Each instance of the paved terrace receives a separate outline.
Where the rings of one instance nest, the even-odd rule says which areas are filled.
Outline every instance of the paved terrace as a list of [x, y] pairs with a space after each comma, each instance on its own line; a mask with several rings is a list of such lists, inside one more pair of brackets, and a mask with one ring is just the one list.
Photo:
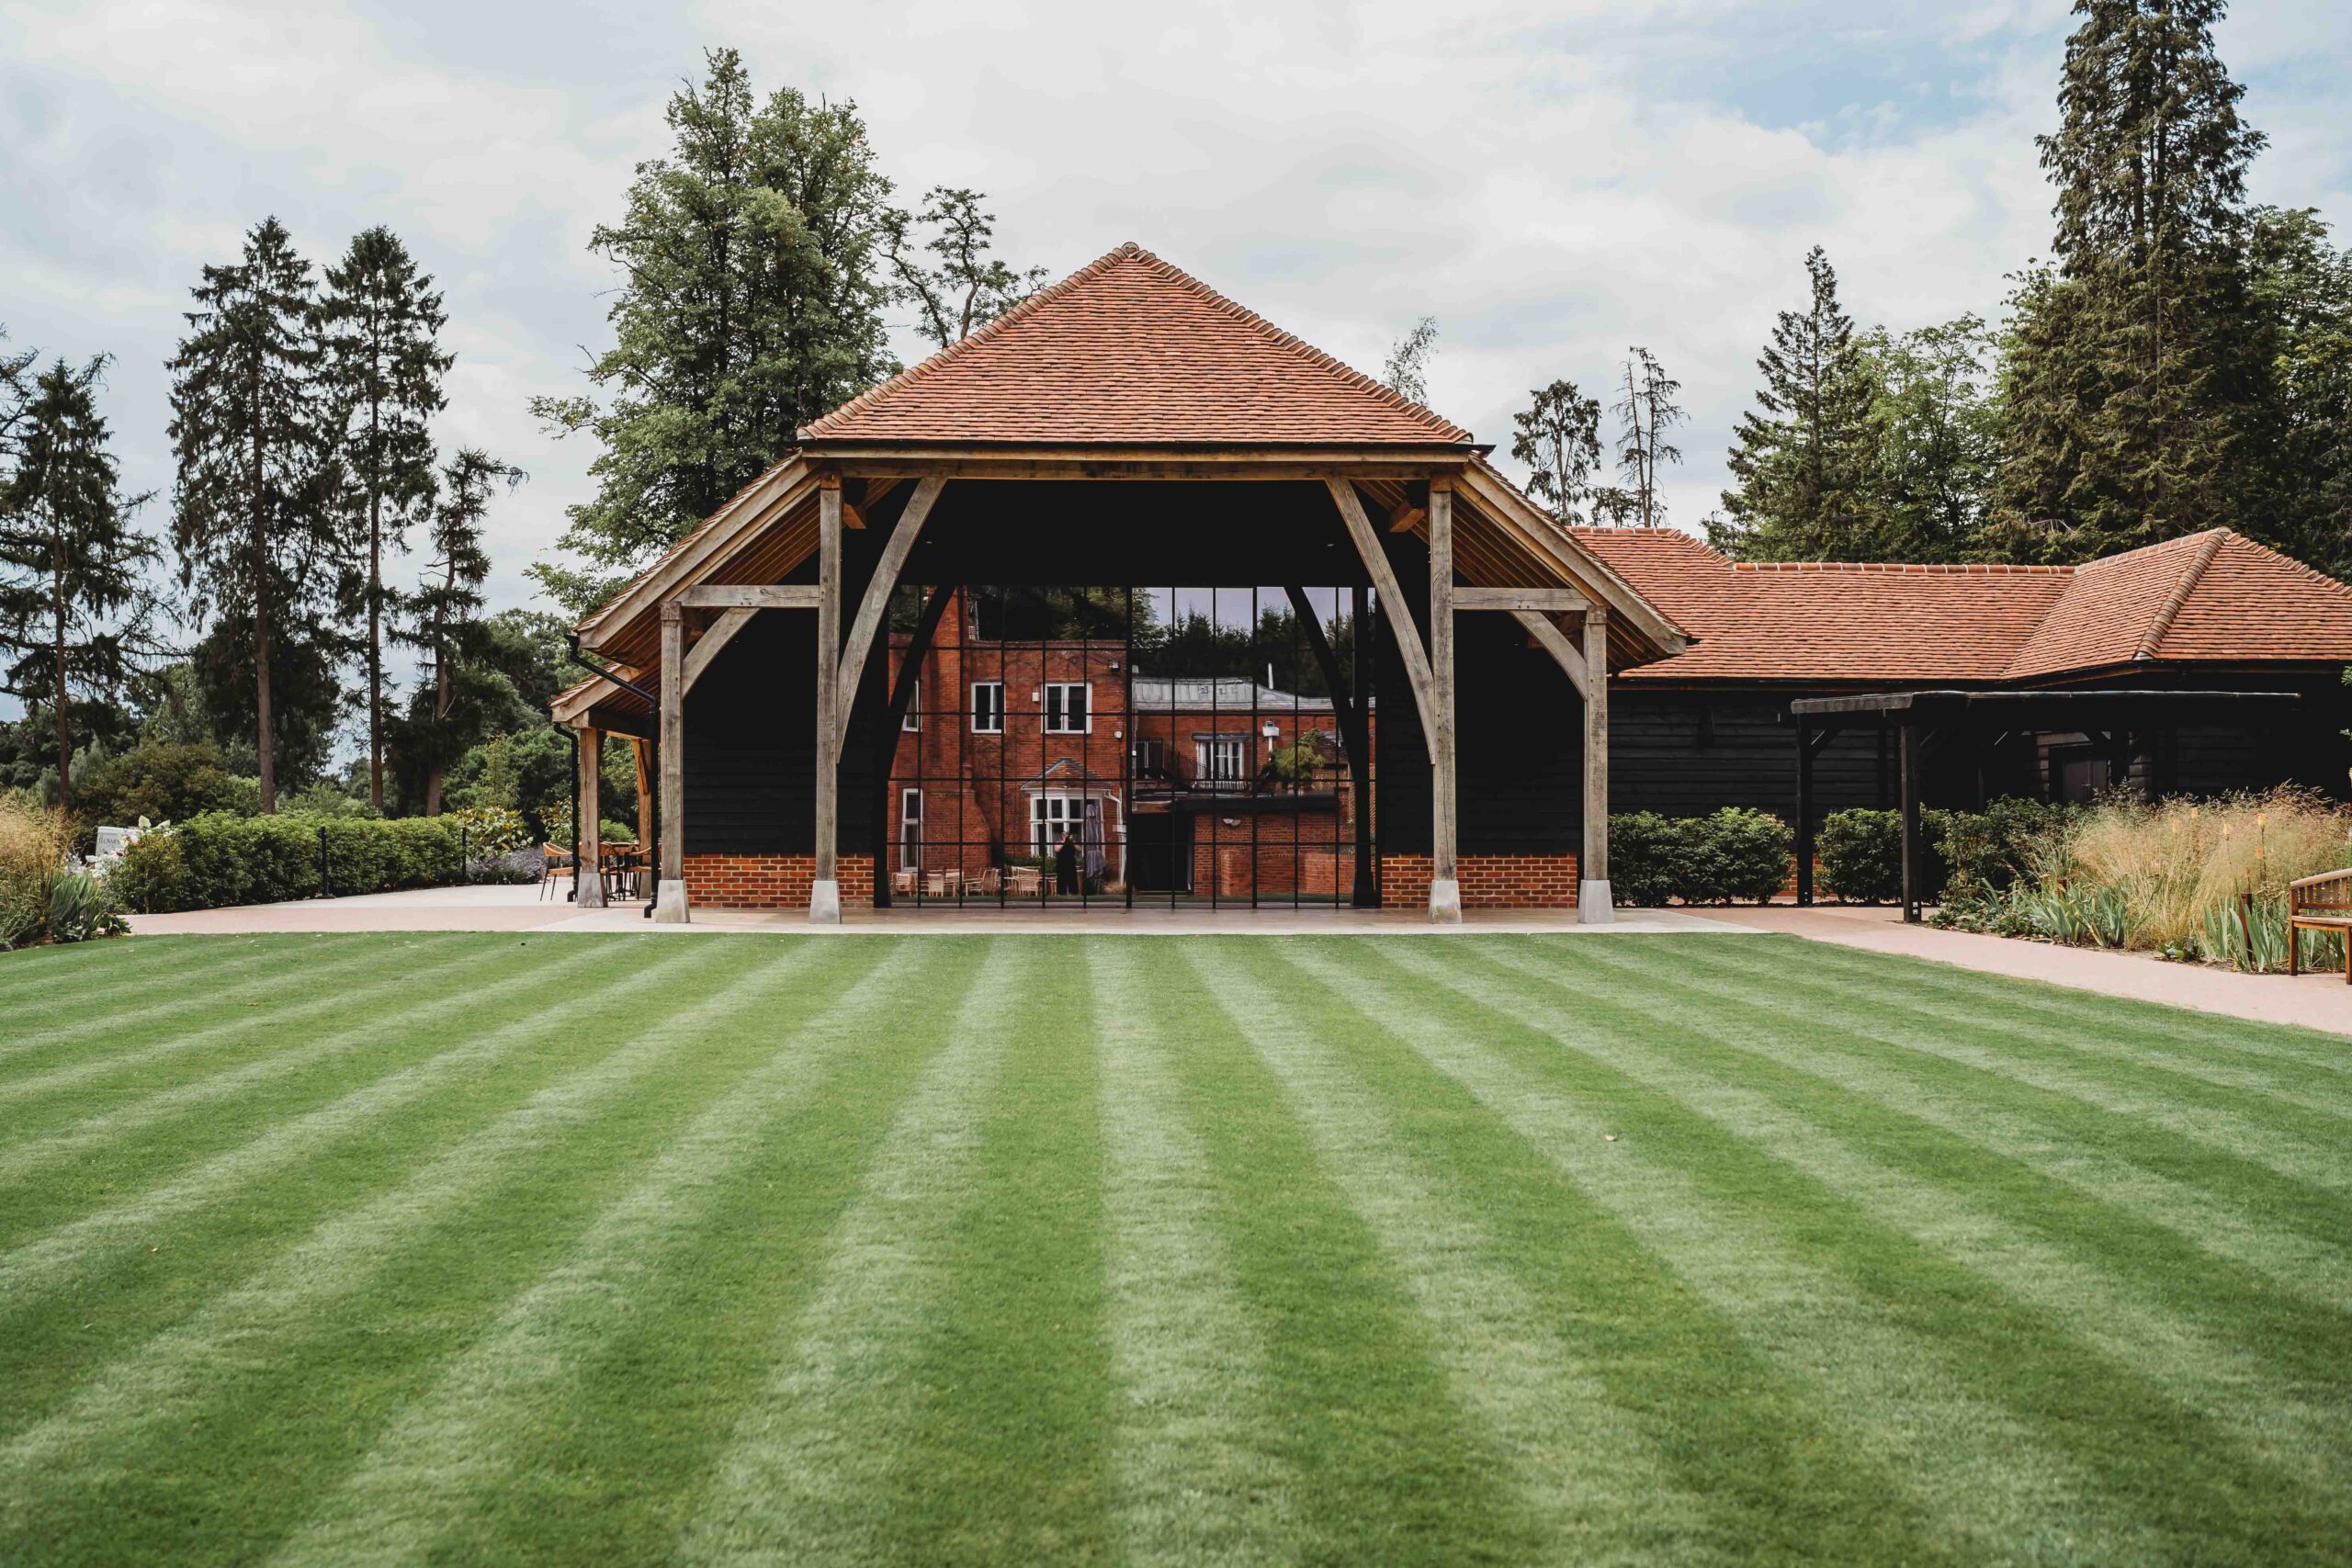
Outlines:
[[389, 931], [639, 931], [650, 935], [825, 930], [852, 933], [1026, 932], [1069, 934], [1365, 934], [1446, 936], [1450, 931], [1546, 933], [1599, 938], [1618, 934], [1777, 932], [2076, 988], [2266, 1022], [2291, 1024], [2352, 1036], [2352, 991], [2338, 975], [2250, 976], [2131, 955], [1904, 925], [1894, 908], [1775, 906], [1710, 910], [1621, 910], [1614, 925], [1581, 926], [1570, 911], [1471, 911], [1461, 928], [1433, 927], [1422, 911], [1136, 909], [953, 909], [939, 908], [848, 910], [840, 928], [812, 928], [800, 911], [698, 910], [689, 925], [658, 925], [642, 918], [641, 903], [582, 912], [533, 886], [476, 886], [435, 889], [131, 918], [134, 935]]

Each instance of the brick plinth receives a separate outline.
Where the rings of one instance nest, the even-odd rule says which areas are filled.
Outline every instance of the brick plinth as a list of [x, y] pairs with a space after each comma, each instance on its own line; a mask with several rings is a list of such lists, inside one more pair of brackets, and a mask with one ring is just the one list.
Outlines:
[[[813, 854], [774, 854], [753, 855], [691, 854], [684, 857], [684, 874], [691, 907], [782, 909], [808, 908], [816, 866]], [[843, 907], [870, 905], [873, 893], [872, 857], [846, 855], [837, 857], [838, 878]]]
[[[1532, 855], [1459, 855], [1456, 869], [1464, 908], [1572, 908], [1577, 903], [1579, 859], [1576, 854]], [[1385, 908], [1408, 909], [1428, 904], [1432, 863], [1428, 855], [1385, 853], [1380, 862], [1382, 900]]]

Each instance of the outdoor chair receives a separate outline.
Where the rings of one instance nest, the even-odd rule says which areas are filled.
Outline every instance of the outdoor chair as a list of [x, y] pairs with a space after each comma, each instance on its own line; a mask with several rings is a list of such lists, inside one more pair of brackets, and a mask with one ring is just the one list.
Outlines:
[[1010, 874], [1012, 881], [1011, 892], [1016, 897], [1043, 897], [1045, 886], [1044, 876], [1035, 867], [1013, 867]]
[[642, 896], [644, 873], [649, 869], [648, 863], [636, 843], [625, 843], [605, 847], [601, 858], [607, 899], [635, 898]]
[[543, 869], [540, 882], [539, 895], [543, 899], [559, 882], [572, 875], [575, 863], [571, 851], [550, 844], [543, 846]]
[[978, 874], [975, 886], [975, 891], [979, 897], [999, 897], [1003, 888], [1003, 879], [1001, 870], [990, 866]]
[[2290, 976], [2300, 974], [2297, 932], [2305, 930], [2336, 932], [2346, 950], [2345, 970], [2346, 985], [2352, 985], [2352, 868], [2297, 879], [2289, 885], [2288, 964]]
[[919, 872], [913, 867], [903, 867], [893, 873], [892, 886], [893, 893], [899, 896], [913, 897], [917, 889]]

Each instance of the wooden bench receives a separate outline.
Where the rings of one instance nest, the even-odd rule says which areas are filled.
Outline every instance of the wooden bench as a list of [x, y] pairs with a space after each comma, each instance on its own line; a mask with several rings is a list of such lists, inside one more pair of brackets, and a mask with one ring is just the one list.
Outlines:
[[2289, 885], [2288, 945], [2289, 975], [2299, 974], [2298, 931], [2303, 930], [2334, 931], [2343, 940], [2346, 951], [2346, 982], [2352, 986], [2352, 868], [2297, 879]]

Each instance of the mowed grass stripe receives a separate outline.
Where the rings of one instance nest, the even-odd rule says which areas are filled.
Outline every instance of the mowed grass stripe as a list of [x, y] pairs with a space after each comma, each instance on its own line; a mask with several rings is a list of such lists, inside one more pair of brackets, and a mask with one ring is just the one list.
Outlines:
[[1605, 1387], [1557, 1332], [1552, 1318], [1515, 1278], [1479, 1216], [1451, 1190], [1445, 1172], [1419, 1158], [1393, 1127], [1388, 1108], [1332, 1042], [1347, 1036], [1299, 1027], [1295, 998], [1261, 975], [1252, 938], [1186, 943], [1182, 955], [1194, 965], [1229, 1027], [1249, 1042], [1286, 1090], [1288, 1106], [1429, 1322], [1433, 1348], [1457, 1400], [1484, 1427], [1512, 1476], [1517, 1495], [1551, 1552], [1601, 1562], [1646, 1551], [1688, 1551], [1704, 1533], [1704, 1505], [1680, 1491], [1640, 1423], [1608, 1399]]
[[[362, 949], [307, 963], [288, 955], [243, 985], [213, 985], [217, 976], [203, 976], [193, 996], [117, 1010], [100, 1010], [96, 1016], [17, 1038], [28, 1056], [43, 1046], [65, 1060], [58, 1065], [16, 1059], [0, 1081], [0, 1102], [17, 1102], [84, 1086], [120, 1072], [138, 1072], [219, 1040], [310, 1021], [349, 1001], [361, 1001], [399, 990], [403, 976], [383, 976], [383, 953]], [[440, 953], [454, 967], [467, 963], [463, 936], [438, 936], [415, 942], [426, 963]], [[345, 990], [340, 979], [352, 971], [377, 971], [377, 976]], [[158, 1030], [159, 1021], [175, 1021], [182, 1026]]]
[[1027, 967], [1001, 1067], [983, 1102], [969, 1213], [952, 1235], [945, 1269], [957, 1287], [940, 1299], [911, 1377], [918, 1392], [891, 1446], [888, 1493], [869, 1557], [888, 1562], [1028, 1564], [1047, 1557], [1093, 1562], [1112, 1553], [1109, 1461], [1111, 1388], [1105, 1327], [1102, 1186], [1097, 1077], [1082, 938], [1031, 937], [1021, 947]]
[[[2264, 1092], [2215, 1082], [2173, 1066], [2146, 1063], [2128, 1051], [2093, 1052], [2001, 1029], [1987, 1044], [1972, 1038], [1988, 1031], [1907, 1003], [1898, 990], [1871, 998], [1872, 1036], [1906, 1050], [1935, 1055], [2118, 1116], [2125, 1117], [2267, 1166], [2288, 1179], [2336, 1190], [2352, 1189], [2352, 1116], [2341, 1108], [2312, 1109], [2311, 1095]], [[1800, 1017], [1826, 1008], [1850, 1013], [1854, 998], [1844, 988], [1756, 958], [1728, 942], [1701, 943], [1692, 949], [1692, 969], [1715, 980], [1750, 983], [1773, 979], [1775, 998], [1761, 1004], [1782, 1017]]]
[[[1495, 1042], [1484, 1054], [1521, 1059], [1508, 1070], [1533, 1069], [1540, 1095], [1566, 1053], [1577, 1053], [1576, 1079], [1587, 1087], [1603, 1074], [1624, 1097], [1633, 1156], [1648, 1168], [1689, 1170], [1698, 1187], [1687, 1201], [1753, 1209], [1758, 1240], [1828, 1271], [1883, 1320], [1901, 1326], [1939, 1376], [2032, 1434], [2033, 1446], [2009, 1461], [2066, 1482], [2055, 1514], [2007, 1525], [2080, 1540], [2098, 1556], [2193, 1553], [2202, 1542], [2236, 1537], [2245, 1550], [2268, 1540], [2278, 1520], [2289, 1520], [2290, 1540], [2321, 1540], [2324, 1508], [2274, 1468], [2235, 1449], [2210, 1418], [2173, 1399], [2130, 1360], [2109, 1359], [2060, 1321], [1959, 1267], [1889, 1222], [1867, 1197], [1848, 1202], [1803, 1168], [1799, 1156], [1767, 1147], [1753, 1130], [1717, 1127], [1677, 1098], [1643, 1087], [1578, 1047], [1590, 1024], [1566, 1039], [1522, 1028], [1497, 1028], [1493, 1007], [1456, 988], [1435, 1002], [1434, 1032], [1473, 1031]], [[1614, 1035], [1639, 1041], [1638, 1000], [1609, 1019]], [[2109, 1520], [2132, 1520], [2130, 1534], [2108, 1536]], [[1384, 988], [1384, 1005], [1400, 993]]]
[[617, 997], [630, 986], [715, 956], [691, 953], [632, 953], [602, 944], [583, 945], [537, 972], [537, 978], [569, 997], [571, 1009], [559, 1011], [541, 1003], [513, 1008], [518, 1016], [464, 1035], [461, 1043], [374, 1079], [299, 1116], [273, 1124], [263, 1134], [204, 1159], [171, 1179], [55, 1226], [0, 1255], [0, 1301], [13, 1310], [102, 1266], [128, 1248], [149, 1245], [150, 1236], [178, 1240], [169, 1226], [208, 1207], [250, 1201], [256, 1181], [318, 1158], [338, 1143], [364, 1135], [456, 1077], [577, 1028], [570, 1011]]
[[[713, 1244], [713, 1217], [739, 1194], [741, 1173], [820, 1089], [839, 1089], [840, 1057], [871, 1040], [876, 1018], [891, 1014], [893, 1031], [937, 1039], [970, 976], [946, 950], [907, 942], [855, 953], [869, 967], [842, 987], [846, 973], [788, 977], [783, 970], [801, 954], [779, 955], [742, 1003], [717, 995], [713, 1021], [770, 1005], [781, 982], [830, 981], [809, 989], [831, 999], [809, 1016], [747, 1020], [774, 1043], [763, 1059], [680, 1133], [594, 1220], [555, 1266], [505, 1304], [487, 1328], [409, 1404], [275, 1557], [277, 1562], [390, 1564], [427, 1560], [469, 1529], [513, 1472], [517, 1451], [549, 1409], [577, 1397], [579, 1381], [609, 1338], [654, 1303], [664, 1273]], [[918, 998], [913, 1008], [893, 1007], [904, 996]]]
[[[294, 1099], [253, 1094], [258, 1087], [333, 1069], [352, 1055], [388, 1071], [405, 1061], [413, 1032], [443, 1018], [481, 1010], [485, 991], [495, 997], [505, 987], [533, 985], [548, 948], [509, 944], [478, 950], [434, 969], [430, 985], [395, 987], [401, 998], [388, 1006], [360, 1007], [357, 1021], [324, 1033], [281, 1034], [284, 1023], [254, 1021], [248, 1035], [225, 1046], [200, 1076], [150, 1089], [127, 1084], [84, 1091], [24, 1118], [23, 1138], [0, 1148], [0, 1182], [21, 1181], [49, 1164], [88, 1157], [102, 1148], [142, 1137], [129, 1164], [109, 1167], [117, 1178], [153, 1165], [153, 1156], [189, 1148], [186, 1141], [155, 1134], [164, 1124], [211, 1112], [220, 1101], [234, 1101], [236, 1120], [247, 1122], [281, 1114], [299, 1104], [300, 1084]], [[214, 1122], [213, 1130], [233, 1132], [234, 1122]], [[93, 1100], [104, 1109], [85, 1110]]]
[[[101, 967], [78, 971], [72, 981], [30, 996], [0, 996], [0, 1085], [40, 1070], [24, 1059], [43, 1055], [83, 1059], [100, 1050], [114, 1035], [139, 1032], [139, 1026], [196, 1011], [239, 1004], [255, 990], [266, 990], [303, 966], [292, 953], [279, 947], [237, 949], [224, 945], [211, 953], [191, 953], [157, 976]], [[341, 963], [380, 962], [380, 955], [366, 944], [346, 943]], [[310, 964], [338, 961], [335, 950], [311, 954]], [[257, 969], [263, 972], [258, 980], [245, 983]]]
[[1941, 1370], [1935, 1342], [1842, 1280], [1836, 1264], [1760, 1225], [1736, 1197], [1712, 1193], [1697, 1150], [1645, 1151], [1655, 1119], [1688, 1114], [1611, 1074], [1587, 1072], [1571, 1090], [1546, 1083], [1480, 1042], [1496, 1032], [1468, 998], [1394, 987], [1371, 953], [1285, 942], [1273, 957], [1295, 971], [1286, 991], [1293, 1016], [1328, 1033], [1384, 1035], [1403, 1044], [1463, 1088], [1713, 1306], [1741, 1325], [1751, 1344], [1811, 1390], [1810, 1416], [1850, 1451], [1874, 1457], [1897, 1477], [1904, 1504], [1932, 1522], [1936, 1548], [1966, 1557], [1993, 1544], [2062, 1529], [2109, 1561], [2139, 1554], [2154, 1542], [2120, 1515], [2112, 1519], [2091, 1481], [2022, 1420]]
[[[78, 1003], [95, 993], [103, 999], [123, 991], [164, 988], [219, 964], [253, 955], [266, 957], [284, 945], [283, 938], [223, 936], [160, 938], [41, 947], [0, 955], [0, 1020], [39, 1021], [40, 1010], [53, 1003]], [[373, 946], [379, 940], [363, 935], [316, 938], [322, 946]]]
[[[1876, 1027], [1869, 998], [1802, 1010], [1776, 1009], [1758, 1000], [1758, 983], [1741, 974], [1718, 976], [1713, 987], [1689, 982], [1707, 974], [1701, 958], [1632, 952], [1622, 947], [1580, 956], [1601, 974], [1613, 974], [1652, 1001], [1672, 986], [1676, 1018], [1742, 1038], [1750, 1050], [1772, 1061], [1811, 1071], [1931, 1125], [2024, 1162], [2093, 1198], [2158, 1223], [2222, 1258], [2258, 1271], [2277, 1287], [2324, 1311], [2342, 1311], [2352, 1299], [2352, 1265], [2341, 1197], [2147, 1122], [2112, 1113], [1935, 1052], [1915, 1051]], [[1530, 949], [1497, 948], [1498, 960], [1532, 975], [1548, 972]]]
[[[2093, 993], [2061, 986], [1975, 972], [1944, 962], [1806, 942], [1803, 963], [1823, 984], [1892, 992], [1915, 1010], [1931, 1011], [1958, 1022], [1991, 1024], [2037, 1039], [2064, 1043], [2091, 1038], [2096, 1054], [2113, 1050], [2187, 1064], [2243, 1067], [2273, 1077], [2279, 1083], [2331, 1093], [2352, 1080], [2352, 1059], [2338, 1036], [2293, 1026], [2245, 1026], [2223, 1016]], [[1767, 948], [1797, 942], [1795, 937], [1776, 937]]]
[[1581, 974], [1546, 983], [1496, 964], [1483, 948], [1458, 943], [1439, 965], [1429, 953], [1385, 943], [1376, 953], [1419, 983], [1447, 987], [1679, 1102], [1976, 1275], [1982, 1292], [2013, 1296], [2228, 1434], [2250, 1461], [2286, 1467], [2304, 1483], [2340, 1487], [2352, 1481], [2352, 1458], [2340, 1404], [2319, 1395], [2345, 1393], [2343, 1368], [2352, 1364], [2352, 1321], [2309, 1312], [2270, 1290], [2266, 1280], [2202, 1256], [2169, 1232], [2039, 1178], [2030, 1168], [1822, 1080], [1746, 1055], [1735, 1041], [1686, 1033], [1674, 1052], [1648, 1048], [1626, 1029], [1627, 998]]
[[899, 1455], [924, 1393], [918, 1375], [946, 1296], [956, 1289], [955, 1236], [968, 1223], [977, 1200], [981, 1137], [990, 1097], [1036, 976], [1030, 943], [1000, 937], [978, 951], [979, 974], [951, 1026], [949, 1045], [928, 1064], [873, 1157], [856, 1200], [840, 1218], [812, 1294], [769, 1347], [770, 1375], [717, 1462], [709, 1489], [684, 1525], [673, 1554], [694, 1562], [842, 1562], [865, 1559], [896, 1528], [885, 1510], [900, 1494]]
[[1215, 1177], [1172, 1064], [1191, 1020], [1155, 1007], [1149, 970], [1135, 942], [1096, 938], [1084, 948], [1099, 1071], [1098, 1110], [1103, 1142], [1104, 1266], [1112, 1398], [1114, 1531], [1125, 1559], [1136, 1564], [1275, 1563], [1296, 1561], [1303, 1546], [1293, 1507], [1295, 1476], [1281, 1450], [1282, 1418], [1273, 1403], [1263, 1325], [1241, 1290], [1235, 1259], [1217, 1225]]
[[[560, 1199], [583, 1167], [596, 1182], [614, 1179], [609, 1161], [595, 1150], [600, 1122], [640, 1122], [661, 1115], [649, 1102], [683, 1093], [689, 1114], [731, 1084], [731, 1073], [682, 1077], [670, 1070], [709, 1025], [770, 1003], [788, 975], [759, 954], [710, 943], [701, 952], [672, 953], [642, 973], [716, 982], [701, 1002], [662, 1018], [644, 998], [625, 999], [602, 987], [582, 988], [583, 1004], [620, 1002], [628, 1025], [616, 1044], [582, 1053], [552, 1082], [364, 1206], [336, 1213], [289, 1246], [255, 1275], [213, 1295], [198, 1313], [96, 1373], [62, 1407], [0, 1444], [0, 1515], [11, 1533], [48, 1537], [59, 1527], [43, 1514], [85, 1519], [118, 1470], [146, 1471], [126, 1456], [187, 1441], [181, 1433], [225, 1422], [207, 1419], [207, 1408], [236, 1405], [247, 1381], [277, 1382], [275, 1396], [309, 1404], [297, 1370], [308, 1362], [312, 1335], [332, 1334], [338, 1314], [469, 1215], [494, 1233], [536, 1212], [533, 1202], [514, 1201], [514, 1190], [552, 1183]], [[463, 1288], [444, 1263], [410, 1280], [409, 1290]], [[250, 1514], [297, 1506], [298, 1495], [248, 1501]], [[448, 1238], [458, 1252], [470, 1253], [476, 1237], [461, 1229]], [[352, 1439], [348, 1417], [331, 1423], [337, 1440]]]
[[1212, 992], [1170, 945], [1149, 947], [1141, 1007], [1180, 1023], [1182, 1047], [1169, 1062], [1207, 1156], [1216, 1224], [1265, 1340], [1269, 1396], [1283, 1420], [1277, 1457], [1287, 1463], [1301, 1558], [1312, 1562], [1450, 1565], [1464, 1562], [1532, 1560], [1544, 1546], [1484, 1427], [1453, 1397], [1430, 1324], [1391, 1267], [1382, 1247], [1289, 1110], [1283, 1084], [1221, 1015]]

